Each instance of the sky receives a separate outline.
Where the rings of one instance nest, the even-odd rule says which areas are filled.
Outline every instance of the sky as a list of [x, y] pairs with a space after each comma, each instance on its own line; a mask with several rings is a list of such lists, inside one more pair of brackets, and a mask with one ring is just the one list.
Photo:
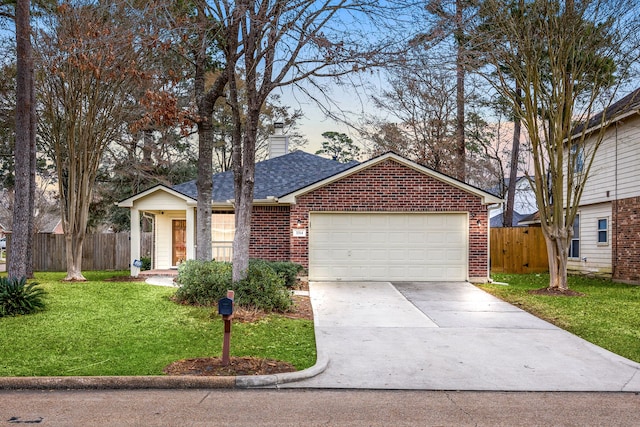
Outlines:
[[[383, 72], [373, 72], [360, 76], [352, 83], [337, 84], [329, 85], [329, 91], [321, 93], [317, 90], [313, 92], [313, 96], [320, 100], [324, 99], [321, 107], [300, 89], [293, 87], [281, 88], [277, 93], [281, 95], [282, 103], [294, 109], [300, 109], [305, 116], [299, 121], [299, 130], [307, 139], [309, 143], [303, 150], [307, 152], [314, 153], [320, 149], [323, 140], [322, 133], [330, 131], [345, 133], [364, 151], [368, 148], [365, 141], [359, 135], [355, 126], [362, 122], [364, 116], [380, 115], [373, 105], [370, 96], [379, 94], [384, 84]], [[327, 109], [334, 115], [338, 116], [340, 120], [330, 117], [322, 110]], [[307, 86], [305, 90], [311, 90]]]

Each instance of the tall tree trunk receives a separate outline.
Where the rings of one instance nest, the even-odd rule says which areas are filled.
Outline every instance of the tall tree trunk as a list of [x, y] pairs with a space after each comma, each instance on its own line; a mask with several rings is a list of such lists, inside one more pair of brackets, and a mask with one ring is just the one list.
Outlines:
[[67, 271], [64, 281], [87, 281], [81, 272], [82, 264], [83, 244], [86, 233], [90, 201], [92, 197], [92, 185], [95, 180], [93, 175], [86, 171], [87, 169], [86, 165], [71, 165], [67, 174], [66, 182], [59, 185], [61, 189], [61, 194], [67, 194], [64, 199], [66, 204], [62, 208], [62, 213], [63, 229], [65, 234]]
[[207, 90], [206, 83], [206, 74], [213, 71], [208, 64], [207, 52], [209, 32], [211, 23], [205, 12], [205, 2], [200, 0], [197, 4], [199, 23], [199, 38], [201, 45], [195, 53], [194, 89], [197, 102], [199, 120], [197, 125], [198, 129], [199, 148], [198, 157], [198, 174], [196, 182], [198, 194], [196, 213], [196, 260], [210, 261], [212, 257], [212, 234], [211, 227], [212, 221], [213, 165], [213, 159], [214, 137], [212, 119], [216, 101], [223, 96], [228, 77], [226, 72], [222, 72], [217, 75], [212, 85]]
[[569, 239], [566, 233], [558, 232], [549, 234], [543, 227], [543, 234], [546, 242], [549, 265], [550, 279], [549, 289], [564, 291], [568, 290], [567, 271], [567, 261], [568, 245]]
[[[236, 227], [233, 245], [233, 281], [235, 282], [246, 278], [249, 262], [251, 226], [251, 221], [254, 193], [255, 171], [255, 140], [257, 127], [248, 124], [243, 139], [243, 160], [239, 168], [234, 164], [234, 172], [235, 200], [236, 205], [235, 210], [235, 223]], [[249, 129], [253, 127], [254, 133]]]
[[212, 248], [211, 219], [212, 213], [211, 209], [212, 201], [213, 184], [212, 177], [213, 133], [210, 119], [211, 115], [202, 118], [198, 125], [198, 135], [199, 141], [198, 150], [198, 166], [197, 187], [198, 193], [196, 219], [197, 223], [196, 242], [196, 259], [209, 262], [212, 258]]
[[456, 151], [458, 159], [458, 169], [457, 178], [463, 182], [466, 177], [466, 156], [465, 133], [465, 57], [464, 46], [463, 9], [462, 0], [456, 0], [456, 9], [455, 13], [456, 27], [456, 31], [455, 36], [457, 44], [456, 75], [456, 117]]
[[144, 129], [143, 132], [143, 146], [142, 151], [143, 155], [142, 162], [141, 162], [144, 169], [144, 172], [148, 172], [153, 167], [152, 160], [152, 154], [154, 142], [153, 133], [152, 129]]
[[518, 106], [514, 115], [514, 126], [510, 164], [509, 182], [507, 192], [507, 203], [503, 218], [503, 226], [508, 227], [513, 227], [513, 222], [514, 206], [516, 187], [516, 183], [518, 172], [519, 151], [521, 131], [521, 119], [518, 113], [519, 107], [521, 103], [521, 88], [516, 83], [516, 100]]
[[[203, 35], [202, 38], [202, 45], [196, 53], [195, 62], [195, 73], [194, 86], [197, 102], [199, 120], [197, 124], [198, 132], [198, 153], [196, 186], [198, 191], [196, 213], [196, 247], [195, 256], [197, 260], [208, 261], [212, 260], [212, 249], [211, 212], [213, 185], [212, 177], [213, 173], [212, 163], [213, 159], [213, 142], [212, 118], [215, 100], [211, 100], [206, 94], [205, 79], [207, 70], [206, 49]], [[200, 19], [206, 21], [204, 10], [199, 8]]]
[[[232, 151], [234, 176], [235, 208], [235, 232], [233, 246], [233, 282], [246, 278], [249, 264], [250, 240], [255, 177], [255, 151], [260, 107], [256, 110], [250, 107], [246, 117], [245, 128], [241, 128], [239, 97], [236, 81], [230, 76], [229, 80], [230, 86], [230, 101], [234, 118], [234, 142]], [[247, 101], [250, 105], [255, 104], [255, 99]]]
[[65, 242], [67, 246], [66, 255], [67, 271], [67, 275], [64, 280], [67, 281], [86, 281], [86, 279], [82, 273], [82, 258], [84, 238], [84, 233], [80, 234], [65, 233]]
[[34, 215], [36, 210], [35, 205], [36, 179], [36, 112], [36, 102], [34, 78], [34, 74], [32, 71], [31, 90], [31, 103], [30, 120], [31, 124], [30, 139], [30, 167], [29, 176], [30, 184], [29, 203], [31, 215], [29, 215], [28, 229], [27, 252], [26, 275], [29, 279], [34, 277], [33, 253], [34, 241], [35, 234]]
[[15, 188], [12, 233], [11, 255], [9, 260], [8, 271], [9, 277], [21, 278], [27, 276], [28, 266], [31, 261], [28, 257], [29, 222], [32, 215], [30, 198], [31, 190], [30, 172], [31, 168], [31, 132], [33, 128], [31, 121], [32, 105], [33, 62], [30, 35], [30, 0], [17, 0], [16, 5], [16, 36], [17, 70], [16, 93], [16, 124], [14, 157], [15, 173]]

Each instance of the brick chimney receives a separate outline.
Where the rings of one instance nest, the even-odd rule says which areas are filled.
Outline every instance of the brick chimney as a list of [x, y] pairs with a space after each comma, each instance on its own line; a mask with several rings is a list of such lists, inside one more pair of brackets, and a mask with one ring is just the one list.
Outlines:
[[288, 153], [288, 149], [289, 137], [283, 133], [284, 124], [280, 122], [276, 122], [274, 125], [274, 133], [269, 139], [269, 159], [270, 159], [284, 155]]

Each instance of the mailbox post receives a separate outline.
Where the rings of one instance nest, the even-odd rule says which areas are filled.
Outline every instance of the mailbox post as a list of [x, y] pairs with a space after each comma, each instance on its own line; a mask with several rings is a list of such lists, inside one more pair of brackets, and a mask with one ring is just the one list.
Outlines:
[[229, 290], [226, 297], [223, 298], [218, 301], [218, 312], [223, 317], [224, 325], [224, 332], [222, 354], [222, 365], [225, 366], [229, 365], [230, 361], [230, 346], [231, 324], [233, 315], [234, 303], [234, 291]]

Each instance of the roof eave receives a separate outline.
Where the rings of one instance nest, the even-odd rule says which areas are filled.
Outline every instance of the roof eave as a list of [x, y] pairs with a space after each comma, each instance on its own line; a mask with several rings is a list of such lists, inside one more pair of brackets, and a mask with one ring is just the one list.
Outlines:
[[197, 200], [187, 195], [177, 191], [163, 184], [158, 184], [146, 190], [141, 192], [121, 201], [116, 203], [116, 206], [126, 208], [132, 208], [136, 200], [138, 200], [151, 194], [158, 191], [164, 191], [177, 197], [184, 199], [188, 205], [198, 201]]

